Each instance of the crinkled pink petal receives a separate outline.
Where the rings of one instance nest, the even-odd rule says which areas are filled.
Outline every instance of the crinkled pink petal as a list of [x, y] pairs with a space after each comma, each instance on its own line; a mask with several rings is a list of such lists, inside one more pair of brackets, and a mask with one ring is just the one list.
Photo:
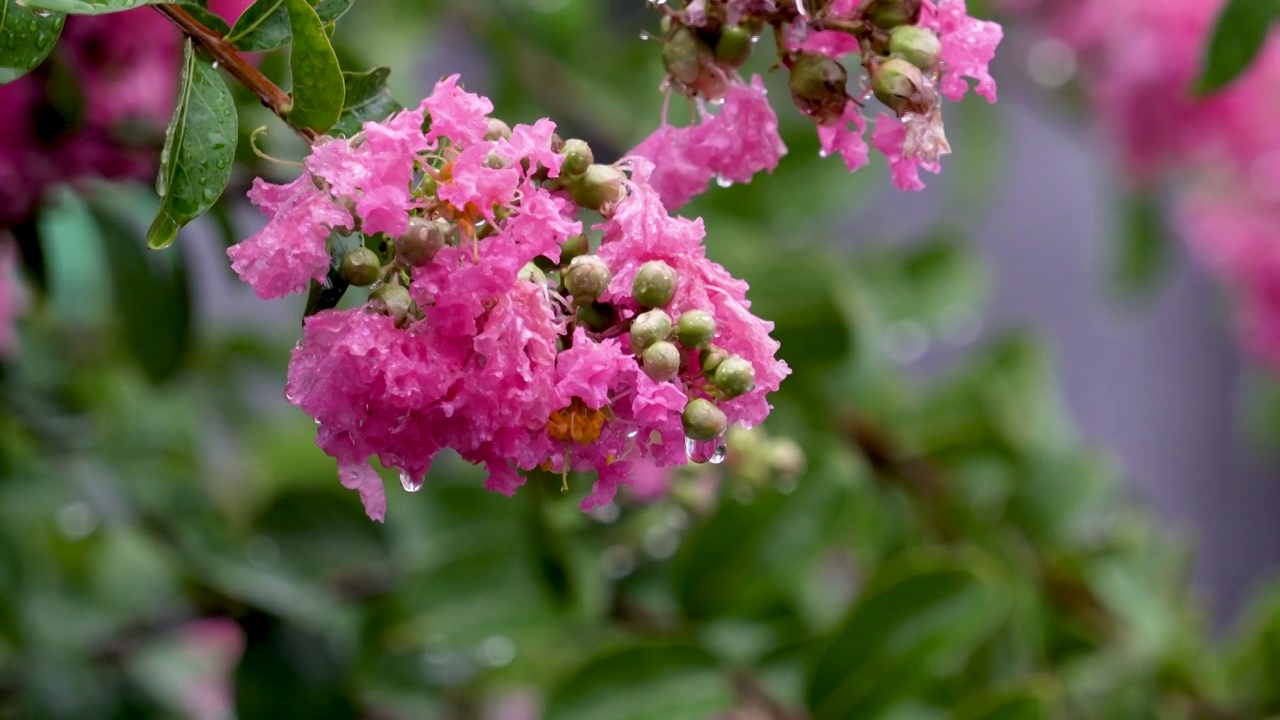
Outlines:
[[914, 157], [904, 157], [903, 148], [906, 137], [906, 128], [898, 118], [882, 113], [877, 118], [871, 138], [871, 144], [886, 157], [891, 170], [892, 180], [895, 187], [907, 191], [921, 191], [926, 187], [919, 177], [919, 170], [924, 169], [936, 174], [940, 168], [936, 163], [924, 163]]
[[568, 406], [573, 398], [579, 398], [591, 408], [600, 408], [609, 405], [609, 391], [621, 376], [631, 377], [637, 367], [634, 358], [623, 352], [617, 339], [608, 339], [598, 342], [588, 337], [583, 328], [579, 327], [574, 331], [572, 347], [560, 353], [557, 362], [556, 391], [560, 399], [560, 406]]
[[654, 169], [648, 183], [660, 196], [665, 208], [675, 210], [686, 204], [694, 197], [704, 192], [715, 173], [704, 165], [694, 161], [687, 151], [688, 143], [687, 137], [692, 128], [678, 128], [664, 123], [626, 155], [643, 157], [652, 163]]
[[551, 149], [552, 138], [557, 124], [546, 118], [539, 120], [532, 125], [519, 124], [512, 128], [511, 137], [497, 141], [496, 151], [498, 155], [514, 162], [524, 159], [529, 161], [529, 173], [536, 171], [539, 165], [548, 169], [548, 177], [558, 177], [564, 157]]
[[441, 138], [447, 138], [456, 145], [466, 146], [483, 140], [488, 131], [487, 115], [493, 111], [493, 105], [488, 99], [462, 90], [458, 85], [461, 76], [454, 74], [438, 82], [430, 95], [421, 104], [422, 110], [429, 116], [430, 124], [426, 137], [429, 142], [436, 142]]
[[851, 101], [847, 105], [839, 121], [833, 124], [817, 126], [817, 132], [823, 154], [839, 153], [851, 173], [857, 171], [868, 163], [868, 147], [865, 139], [866, 123], [859, 107]]
[[342, 485], [347, 488], [357, 490], [366, 513], [373, 520], [379, 522], [384, 521], [387, 504], [382, 478], [366, 463], [356, 463], [339, 465], [339, 478]]
[[590, 493], [581, 503], [581, 511], [586, 512], [609, 504], [615, 496], [619, 485], [630, 485], [632, 480], [631, 473], [631, 463], [627, 461], [616, 461], [601, 467], [597, 466], [598, 477], [593, 485]]
[[919, 25], [935, 30], [939, 35], [941, 42], [941, 58], [943, 70], [939, 91], [951, 101], [960, 101], [969, 89], [967, 78], [978, 81], [973, 91], [993, 104], [997, 98], [996, 82], [988, 70], [1003, 35], [1000, 24], [975, 19], [968, 15], [965, 0], [925, 0]]

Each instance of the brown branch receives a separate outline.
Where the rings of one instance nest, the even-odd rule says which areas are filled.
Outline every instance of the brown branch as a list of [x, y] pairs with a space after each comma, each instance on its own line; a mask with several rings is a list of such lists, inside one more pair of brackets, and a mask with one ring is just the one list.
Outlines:
[[[162, 4], [152, 6], [191, 38], [200, 49], [257, 96], [263, 105], [288, 124], [287, 117], [293, 103], [288, 94], [264, 75], [244, 58], [239, 52], [220, 35], [174, 4]], [[320, 136], [313, 129], [290, 127], [308, 143], [314, 142]]]

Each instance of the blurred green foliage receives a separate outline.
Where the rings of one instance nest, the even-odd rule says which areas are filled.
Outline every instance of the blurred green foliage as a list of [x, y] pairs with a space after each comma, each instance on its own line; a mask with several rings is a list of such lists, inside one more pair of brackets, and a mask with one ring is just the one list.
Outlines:
[[[789, 155], [774, 175], [704, 195], [687, 212], [706, 216], [712, 255], [752, 284], [753, 310], [774, 322], [793, 375], [778, 394], [768, 433], [799, 442], [807, 462], [799, 479], [776, 479], [752, 463], [753, 435], [734, 447], [728, 463], [682, 476], [670, 497], [646, 505], [620, 497], [621, 513], [578, 513], [587, 477], [562, 496], [558, 478], [534, 477], [514, 499], [486, 493], [475, 469], [442, 457], [421, 492], [393, 496], [385, 525], [370, 523], [313, 442], [314, 426], [284, 402], [280, 388], [293, 336], [250, 324], [206, 327], [192, 320], [190, 252], [143, 253], [142, 231], [156, 201], [115, 188], [59, 198], [38, 224], [51, 280], [25, 328], [21, 355], [2, 369], [0, 417], [0, 717], [165, 718], [187, 713], [202, 670], [181, 638], [198, 618], [228, 618], [244, 639], [229, 668], [237, 717], [666, 720], [740, 718], [1027, 720], [1046, 718], [1260, 718], [1280, 711], [1280, 595], [1263, 596], [1228, 643], [1212, 642], [1188, 589], [1189, 550], [1126, 501], [1118, 471], [1076, 435], [1057, 401], [1053, 363], [1034, 336], [992, 337], [938, 377], [920, 380], [899, 364], [919, 342], [969, 343], [984, 296], [982, 265], [966, 242], [998, 166], [998, 128], [990, 107], [957, 108], [956, 153], [945, 173], [949, 223], [915, 239], [889, 238], [860, 226], [856, 252], [835, 227], [888, 185], [880, 168], [848, 176], [838, 161], [820, 159], [810, 122], [781, 110]], [[519, 122], [547, 115], [616, 155], [654, 126], [661, 110], [659, 53], [636, 35], [657, 22], [639, 3], [535, 2], [442, 3], [401, 0], [357, 5], [337, 27], [337, 53], [348, 71], [386, 64], [399, 99], [415, 99], [434, 78], [413, 68], [477, 68], [471, 87], [490, 93], [502, 117]], [[231, 240], [244, 233], [224, 203], [201, 226]], [[243, 141], [234, 187], [265, 168]], [[269, 122], [240, 90], [243, 135]], [[275, 130], [270, 152], [287, 157], [297, 140]], [[286, 63], [274, 54], [262, 66], [278, 78]], [[366, 100], [391, 106], [378, 81]]]

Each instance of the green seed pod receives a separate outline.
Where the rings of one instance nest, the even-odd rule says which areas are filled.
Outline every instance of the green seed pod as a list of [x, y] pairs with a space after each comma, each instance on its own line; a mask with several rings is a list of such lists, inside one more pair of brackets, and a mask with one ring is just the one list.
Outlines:
[[739, 25], [730, 25], [722, 28], [721, 34], [716, 43], [715, 52], [717, 60], [733, 67], [740, 67], [751, 55], [753, 44], [753, 37], [748, 29]]
[[889, 30], [902, 25], [913, 25], [917, 23], [921, 14], [922, 0], [871, 0], [862, 11], [863, 17], [874, 25], [884, 30]]
[[588, 144], [583, 140], [572, 138], [565, 141], [563, 150], [564, 158], [561, 170], [561, 175], [573, 177], [584, 174], [594, 162], [593, 152]]
[[547, 280], [547, 276], [535, 263], [531, 261], [524, 266], [518, 273], [518, 280], [537, 283], [545, 285]]
[[667, 341], [656, 341], [643, 351], [642, 358], [642, 366], [644, 371], [651, 379], [661, 382], [670, 380], [678, 375], [680, 363], [680, 353], [675, 345]]
[[720, 362], [714, 372], [713, 382], [726, 398], [734, 398], [746, 394], [755, 388], [755, 372], [753, 366], [745, 359], [737, 355], [733, 355]]
[[630, 329], [630, 339], [633, 353], [640, 354], [645, 349], [656, 342], [665, 340], [670, 336], [672, 329], [672, 322], [670, 316], [662, 310], [655, 309], [640, 314], [633, 319]]
[[363, 246], [351, 250], [344, 255], [340, 267], [340, 274], [342, 278], [352, 285], [362, 287], [370, 286], [381, 278], [381, 264], [376, 252]]
[[609, 267], [602, 259], [594, 255], [582, 255], [573, 259], [569, 264], [563, 275], [564, 287], [577, 302], [592, 301], [600, 297], [606, 290], [612, 277]]
[[727, 417], [715, 404], [705, 398], [697, 398], [688, 402], [682, 414], [682, 420], [686, 436], [695, 440], [708, 441], [718, 439], [724, 432], [727, 425]]
[[724, 350], [716, 346], [712, 345], [707, 348], [702, 350], [699, 357], [702, 371], [706, 376], [711, 377], [720, 364], [730, 356]]
[[632, 286], [632, 296], [641, 307], [650, 308], [656, 308], [665, 307], [672, 299], [676, 290], [678, 279], [676, 271], [669, 265], [662, 261], [648, 261], [639, 267]]
[[932, 71], [937, 65], [941, 52], [940, 40], [937, 34], [930, 29], [908, 25], [903, 25], [893, 29], [890, 34], [889, 49], [891, 54], [900, 56], [922, 71]]
[[509, 139], [512, 135], [512, 131], [508, 124], [501, 120], [496, 118], [488, 118], [488, 129], [484, 139], [490, 141], [496, 141], [500, 139]]
[[398, 322], [406, 318], [412, 307], [413, 301], [407, 289], [397, 284], [384, 284], [371, 291], [370, 298], [372, 304], [383, 313], [392, 317]]
[[835, 122], [843, 113], [849, 100], [847, 89], [847, 71], [841, 64], [826, 55], [801, 52], [793, 56], [789, 85], [794, 103], [801, 112], [813, 118], [820, 124]]
[[615, 326], [618, 321], [618, 315], [616, 309], [611, 305], [598, 302], [579, 305], [576, 311], [577, 322], [585, 326], [593, 332], [602, 332]]
[[671, 36], [663, 47], [662, 56], [664, 65], [673, 81], [682, 86], [691, 87], [696, 85], [702, 73], [703, 64], [714, 56], [711, 49], [700, 39], [692, 28], [680, 27]]
[[429, 263], [446, 244], [453, 231], [452, 225], [442, 219], [431, 220], [415, 216], [410, 218], [406, 232], [395, 240], [396, 251], [400, 258], [413, 267], [420, 267]]
[[559, 264], [566, 267], [575, 258], [586, 254], [590, 252], [589, 240], [585, 234], [579, 234], [569, 238], [561, 244], [561, 251]]
[[676, 338], [683, 347], [690, 349], [702, 348], [708, 345], [714, 336], [716, 326], [714, 318], [710, 313], [699, 310], [690, 310], [682, 314], [677, 321], [675, 329]]
[[623, 198], [626, 193], [624, 183], [625, 177], [621, 171], [609, 165], [591, 164], [582, 175], [572, 178], [569, 184], [570, 197], [580, 206], [592, 210], [598, 210]]
[[431, 174], [424, 174], [419, 185], [419, 190], [425, 197], [434, 197], [438, 190], [438, 182]]
[[913, 105], [920, 101], [924, 83], [923, 77], [919, 68], [904, 59], [890, 58], [877, 66], [872, 73], [872, 88], [875, 95], [880, 101], [900, 115], [910, 110]]

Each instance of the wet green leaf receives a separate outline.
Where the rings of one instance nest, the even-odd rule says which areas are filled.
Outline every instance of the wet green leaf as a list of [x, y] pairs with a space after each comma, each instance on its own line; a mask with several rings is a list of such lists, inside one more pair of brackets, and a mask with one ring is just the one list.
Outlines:
[[51, 52], [61, 32], [65, 17], [62, 13], [38, 13], [11, 0], [2, 0], [0, 7], [0, 84], [11, 82], [38, 66]]
[[[292, 38], [288, 12], [285, 6], [285, 0], [258, 0], [247, 8], [227, 35], [226, 39], [239, 49], [246, 52], [262, 52], [280, 48], [289, 44]], [[318, 16], [323, 23], [332, 24], [350, 9], [355, 0], [321, 0], [318, 4], [312, 3]]]
[[323, 23], [313, 8], [304, 0], [285, 0], [293, 39], [290, 51], [290, 69], [293, 83], [292, 92], [293, 107], [289, 115], [289, 122], [296, 127], [310, 128], [319, 132], [325, 132], [337, 122], [342, 112], [345, 94], [343, 74]]
[[332, 134], [348, 136], [358, 133], [365, 121], [381, 121], [403, 107], [394, 99], [387, 81], [391, 71], [385, 67], [379, 67], [363, 72], [344, 72], [345, 96], [343, 109], [339, 120], [331, 129]]
[[172, 0], [21, 0], [21, 4], [33, 9], [39, 9], [70, 14], [95, 15], [119, 12], [129, 10], [146, 5], [162, 4]]
[[1205, 51], [1202, 70], [1196, 85], [1196, 91], [1203, 95], [1211, 94], [1227, 86], [1246, 71], [1262, 49], [1274, 21], [1280, 17], [1280, 0], [1230, 0], [1219, 14], [1218, 19]]

